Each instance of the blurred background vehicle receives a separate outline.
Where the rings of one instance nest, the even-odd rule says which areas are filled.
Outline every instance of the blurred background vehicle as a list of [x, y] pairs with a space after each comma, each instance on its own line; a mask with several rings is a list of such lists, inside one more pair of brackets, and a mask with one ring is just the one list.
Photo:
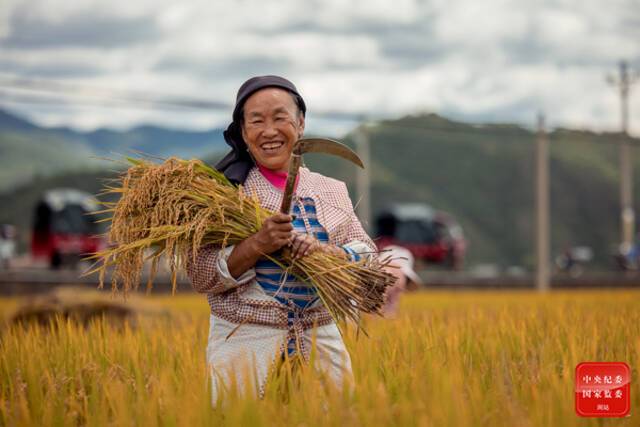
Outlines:
[[0, 269], [8, 269], [10, 266], [12, 258], [15, 256], [15, 248], [16, 230], [14, 226], [9, 224], [0, 224]]
[[583, 274], [586, 264], [590, 262], [593, 258], [593, 251], [590, 247], [584, 246], [567, 247], [563, 252], [556, 257], [555, 261], [558, 272], [567, 273], [573, 277], [577, 277]]
[[619, 244], [614, 252], [613, 256], [619, 269], [623, 271], [631, 271], [638, 270], [640, 265], [640, 233], [638, 233], [634, 241], [630, 244]]
[[462, 229], [452, 216], [444, 212], [438, 211], [426, 204], [404, 203], [406, 204], [395, 204], [391, 208], [380, 213], [376, 219], [376, 233], [378, 245], [380, 249], [390, 245], [397, 245], [407, 248], [417, 260], [424, 264], [435, 264], [456, 270], [462, 269], [467, 245]]
[[97, 217], [93, 212], [97, 211], [99, 206], [97, 201], [88, 193], [74, 189], [62, 188], [46, 191], [35, 207], [31, 245], [31, 252], [34, 259], [45, 259], [52, 269], [66, 266], [75, 268], [83, 256], [100, 250], [103, 246], [102, 238], [98, 236], [102, 230], [100, 224], [96, 223]]

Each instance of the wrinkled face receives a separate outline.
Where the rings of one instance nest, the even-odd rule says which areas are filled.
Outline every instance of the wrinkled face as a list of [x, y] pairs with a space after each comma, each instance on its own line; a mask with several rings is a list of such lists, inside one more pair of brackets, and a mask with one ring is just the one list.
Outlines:
[[255, 161], [266, 168], [276, 171], [286, 172], [295, 142], [302, 137], [304, 129], [304, 117], [299, 110], [291, 94], [285, 90], [277, 88], [265, 88], [251, 95], [244, 104], [244, 112], [242, 128], [242, 135]]

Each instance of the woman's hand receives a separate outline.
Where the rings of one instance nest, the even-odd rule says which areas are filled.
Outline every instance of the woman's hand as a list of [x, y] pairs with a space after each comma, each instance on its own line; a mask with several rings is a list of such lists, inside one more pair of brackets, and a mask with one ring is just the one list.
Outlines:
[[270, 254], [291, 243], [294, 235], [293, 231], [292, 218], [290, 215], [277, 213], [265, 220], [260, 230], [250, 238], [254, 249], [257, 255]]
[[291, 246], [291, 255], [292, 259], [296, 260], [313, 253], [319, 250], [321, 243], [316, 239], [310, 235], [306, 234], [294, 233], [293, 236]]
[[291, 242], [293, 235], [293, 231], [292, 219], [290, 215], [278, 213], [266, 219], [261, 228], [258, 232], [236, 245], [227, 260], [227, 265], [229, 272], [233, 278], [238, 278], [249, 269], [254, 267], [259, 258], [266, 254], [270, 254], [278, 250]]
[[340, 248], [336, 246], [320, 242], [312, 236], [307, 234], [293, 233], [293, 236], [291, 246], [291, 255], [294, 260], [307, 256], [319, 251], [339, 257], [348, 258], [345, 252]]

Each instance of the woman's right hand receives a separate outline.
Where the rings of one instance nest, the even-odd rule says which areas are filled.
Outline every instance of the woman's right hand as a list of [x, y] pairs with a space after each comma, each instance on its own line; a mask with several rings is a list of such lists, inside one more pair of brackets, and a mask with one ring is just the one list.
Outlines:
[[277, 213], [265, 220], [260, 230], [248, 238], [237, 244], [227, 259], [227, 265], [229, 272], [233, 278], [237, 278], [249, 269], [255, 266], [256, 262], [265, 254], [270, 254], [289, 244], [293, 237], [293, 232], [292, 217], [289, 215]]
[[254, 250], [260, 254], [270, 254], [291, 243], [293, 236], [292, 216], [287, 214], [276, 213], [264, 221], [260, 230], [249, 239], [251, 239]]

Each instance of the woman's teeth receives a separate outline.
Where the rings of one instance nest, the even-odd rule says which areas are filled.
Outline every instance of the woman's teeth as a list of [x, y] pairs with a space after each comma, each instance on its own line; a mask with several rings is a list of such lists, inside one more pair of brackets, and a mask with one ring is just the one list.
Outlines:
[[283, 144], [283, 142], [275, 142], [273, 143], [267, 143], [262, 145], [261, 148], [266, 151], [274, 151], [281, 147]]

